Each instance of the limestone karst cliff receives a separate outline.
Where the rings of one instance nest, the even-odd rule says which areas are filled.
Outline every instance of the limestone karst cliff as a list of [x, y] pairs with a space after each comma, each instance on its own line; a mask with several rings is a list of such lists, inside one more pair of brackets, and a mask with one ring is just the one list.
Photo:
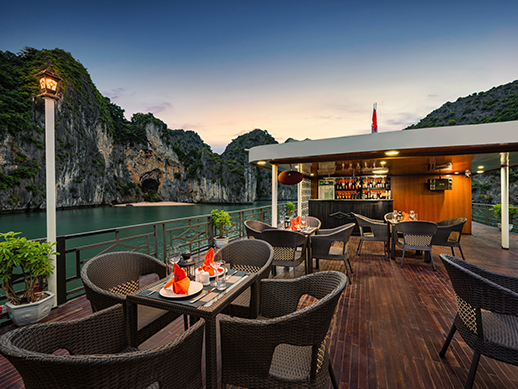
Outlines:
[[[245, 149], [256, 145], [278, 143], [267, 132], [257, 129], [232, 141], [222, 155], [215, 154], [194, 131], [172, 130], [151, 114], [135, 114], [130, 121], [126, 120], [122, 109], [100, 94], [85, 68], [68, 53], [60, 49], [40, 50], [26, 48], [18, 54], [0, 51], [0, 212], [44, 209], [46, 205], [45, 197], [44, 105], [42, 99], [36, 97], [38, 90], [37, 72], [49, 66], [63, 78], [62, 95], [55, 107], [57, 208], [96, 206], [138, 201], [171, 201], [217, 203], [251, 203], [256, 200], [270, 199], [271, 178], [269, 172], [249, 165]], [[280, 199], [292, 199], [297, 197], [293, 187], [281, 187]]]

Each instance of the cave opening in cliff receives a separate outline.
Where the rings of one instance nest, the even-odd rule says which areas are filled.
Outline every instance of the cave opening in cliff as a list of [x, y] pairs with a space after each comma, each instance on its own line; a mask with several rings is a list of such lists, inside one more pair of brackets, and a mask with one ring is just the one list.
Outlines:
[[157, 191], [160, 185], [158, 181], [154, 179], [146, 179], [142, 181], [142, 189], [144, 192]]

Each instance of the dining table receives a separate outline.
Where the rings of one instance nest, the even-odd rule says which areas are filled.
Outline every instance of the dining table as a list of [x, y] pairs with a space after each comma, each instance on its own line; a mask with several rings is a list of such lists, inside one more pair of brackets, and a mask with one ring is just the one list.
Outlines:
[[[137, 313], [138, 305], [143, 305], [171, 311], [189, 316], [191, 325], [201, 318], [206, 321], [205, 330], [205, 353], [206, 375], [206, 385], [207, 389], [217, 388], [217, 344], [216, 340], [217, 316], [222, 311], [256, 280], [256, 274], [243, 271], [229, 269], [227, 276], [227, 285], [225, 290], [219, 290], [210, 285], [203, 285], [202, 290], [197, 293], [183, 297], [165, 297], [161, 294], [166, 295], [160, 286], [166, 283], [167, 278], [155, 282], [139, 289], [133, 293], [128, 295], [126, 299], [130, 333], [130, 342], [133, 347], [137, 347]], [[195, 302], [194, 299], [202, 294], [206, 294]]]

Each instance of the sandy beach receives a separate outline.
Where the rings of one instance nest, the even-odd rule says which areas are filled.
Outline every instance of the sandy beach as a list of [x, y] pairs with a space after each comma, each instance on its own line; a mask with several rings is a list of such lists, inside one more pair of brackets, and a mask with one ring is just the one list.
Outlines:
[[133, 206], [169, 206], [190, 205], [196, 205], [193, 203], [173, 202], [169, 201], [164, 201], [162, 202], [143, 202], [133, 203], [119, 204], [115, 205], [116, 207]]

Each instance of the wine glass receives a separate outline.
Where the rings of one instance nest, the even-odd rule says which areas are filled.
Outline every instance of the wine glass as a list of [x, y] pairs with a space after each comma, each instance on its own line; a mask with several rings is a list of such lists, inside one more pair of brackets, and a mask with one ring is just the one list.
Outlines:
[[174, 264], [177, 264], [180, 260], [180, 253], [175, 250], [171, 249], [171, 253], [169, 257], [168, 258], [167, 271], [168, 275], [172, 274], [174, 271]]
[[306, 229], [307, 224], [307, 220], [306, 217], [301, 217], [300, 221], [301, 225], [302, 232], [303, 231], [307, 230]]

